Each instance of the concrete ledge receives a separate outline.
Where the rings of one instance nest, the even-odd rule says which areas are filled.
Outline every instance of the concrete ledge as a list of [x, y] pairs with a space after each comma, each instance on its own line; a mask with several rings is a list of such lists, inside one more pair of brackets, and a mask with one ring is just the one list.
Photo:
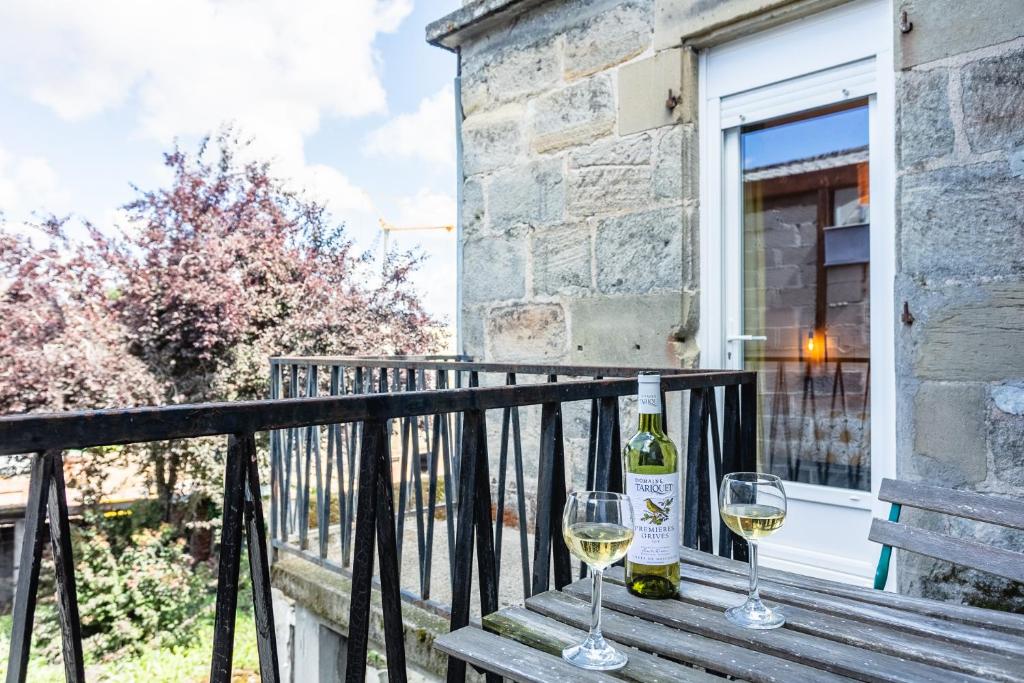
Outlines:
[[427, 43], [453, 51], [470, 36], [486, 32], [496, 25], [503, 23], [535, 7], [545, 3], [550, 0], [475, 0], [446, 16], [427, 25], [426, 30]]
[[759, 32], [772, 27], [850, 2], [852, 0], [728, 0], [708, 4], [704, 3], [688, 5], [658, 1], [655, 24], [655, 49], [661, 49], [683, 45], [698, 49], [705, 48]]
[[[275, 562], [272, 568], [272, 585], [300, 606], [316, 615], [344, 637], [348, 635], [351, 583], [347, 578], [302, 559], [286, 557]], [[409, 667], [443, 678], [447, 668], [447, 657], [433, 648], [434, 639], [450, 630], [447, 619], [403, 601], [402, 610], [406, 659]], [[384, 631], [380, 592], [374, 588], [371, 598], [369, 626], [370, 648], [384, 653]]]

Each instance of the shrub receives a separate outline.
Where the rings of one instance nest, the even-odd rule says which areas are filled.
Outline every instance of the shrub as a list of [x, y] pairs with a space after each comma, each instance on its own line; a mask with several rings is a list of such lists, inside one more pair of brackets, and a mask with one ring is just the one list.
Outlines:
[[[197, 618], [205, 601], [209, 574], [205, 564], [193, 568], [184, 540], [175, 536], [170, 525], [134, 529], [128, 543], [115, 541], [117, 525], [102, 522], [74, 528], [73, 533], [77, 585], [84, 649], [89, 659], [105, 659], [116, 653], [138, 654], [151, 647], [165, 648], [186, 644], [194, 635]], [[42, 641], [51, 644], [47, 654], [55, 658], [60, 656], [59, 618], [51, 607], [39, 615]]]

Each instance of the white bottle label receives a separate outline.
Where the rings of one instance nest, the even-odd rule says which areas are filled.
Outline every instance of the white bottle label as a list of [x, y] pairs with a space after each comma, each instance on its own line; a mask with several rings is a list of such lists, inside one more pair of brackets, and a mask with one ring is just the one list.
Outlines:
[[661, 414], [662, 410], [660, 386], [660, 378], [656, 377], [645, 381], [645, 377], [641, 376], [638, 383], [638, 412], [641, 414]]
[[679, 473], [650, 475], [626, 473], [626, 494], [630, 497], [634, 518], [634, 539], [626, 557], [629, 561], [647, 565], [661, 565], [679, 562], [679, 530], [680, 518]]

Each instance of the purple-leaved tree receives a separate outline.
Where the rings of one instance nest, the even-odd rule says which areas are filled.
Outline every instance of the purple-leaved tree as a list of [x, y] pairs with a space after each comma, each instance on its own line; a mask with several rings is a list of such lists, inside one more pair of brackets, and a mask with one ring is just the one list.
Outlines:
[[[373, 268], [321, 205], [287, 188], [266, 163], [239, 161], [244, 144], [229, 131], [204, 141], [195, 155], [176, 148], [164, 158], [174, 178], [166, 188], [142, 192], [125, 207], [128, 223], [116, 232], [84, 223], [89, 239], [68, 240], [66, 219], [50, 218], [41, 227], [50, 240], [42, 245], [11, 235], [0, 235], [0, 370], [0, 413], [261, 398], [266, 396], [267, 357], [281, 353], [324, 354], [423, 353], [437, 348], [441, 324], [425, 312], [408, 276], [423, 260], [415, 253], [390, 253], [384, 269]], [[167, 509], [180, 486], [219, 482], [220, 473], [208, 443], [196, 442], [154, 445], [139, 459]]]

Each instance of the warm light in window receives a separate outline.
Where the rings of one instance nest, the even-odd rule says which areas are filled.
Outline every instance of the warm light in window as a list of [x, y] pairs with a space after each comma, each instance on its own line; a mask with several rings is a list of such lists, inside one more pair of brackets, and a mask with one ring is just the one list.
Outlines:
[[806, 346], [808, 352], [811, 353], [814, 351], [815, 344], [814, 339], [814, 335], [813, 331], [807, 333], [808, 334]]

